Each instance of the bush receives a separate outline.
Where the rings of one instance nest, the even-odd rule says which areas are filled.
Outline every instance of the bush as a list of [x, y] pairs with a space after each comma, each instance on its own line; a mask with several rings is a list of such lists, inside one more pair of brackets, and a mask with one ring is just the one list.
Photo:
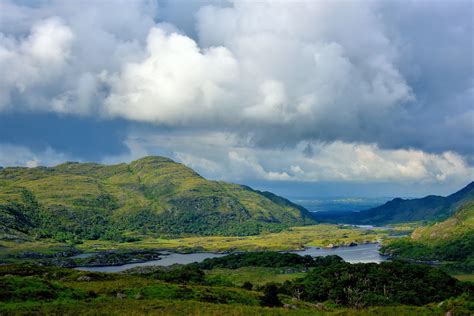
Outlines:
[[263, 290], [263, 295], [261, 299], [261, 304], [262, 306], [275, 307], [281, 306], [282, 304], [278, 296], [279, 290], [278, 286], [276, 284], [272, 283], [267, 283], [269, 284], [266, 284]]

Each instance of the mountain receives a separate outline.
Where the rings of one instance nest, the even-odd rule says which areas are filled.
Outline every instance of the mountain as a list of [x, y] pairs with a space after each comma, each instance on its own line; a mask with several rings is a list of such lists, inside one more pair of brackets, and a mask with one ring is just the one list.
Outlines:
[[471, 201], [464, 204], [451, 216], [446, 220], [427, 226], [419, 227], [413, 232], [409, 238], [405, 239], [394, 240], [385, 245], [381, 250], [385, 254], [394, 257], [417, 260], [430, 261], [435, 260], [450, 263], [446, 266], [450, 269], [470, 273], [474, 272], [474, 202]]
[[26, 236], [34, 234], [37, 236], [91, 239], [103, 238], [108, 239], [122, 238], [130, 232], [149, 234], [248, 235], [257, 234], [263, 230], [273, 230], [291, 226], [315, 223], [306, 209], [272, 193], [253, 190], [248, 187], [229, 183], [206, 180], [190, 168], [164, 157], [146, 157], [127, 164], [107, 165], [69, 162], [52, 167], [38, 167], [34, 168], [14, 167], [0, 169], [0, 232], [5, 235]]
[[324, 212], [316, 213], [315, 218], [320, 221], [359, 224], [383, 225], [383, 224], [418, 221], [438, 221], [446, 219], [450, 216], [462, 205], [467, 202], [474, 200], [474, 182], [472, 182], [459, 191], [446, 197], [432, 195], [418, 199], [406, 199], [396, 198], [380, 206], [363, 211], [339, 214], [332, 214]]
[[427, 226], [419, 227], [412, 233], [411, 238], [412, 240], [427, 243], [437, 243], [443, 241], [462, 237], [471, 232], [474, 231], [474, 202], [469, 202], [460, 207], [459, 210], [446, 220]]

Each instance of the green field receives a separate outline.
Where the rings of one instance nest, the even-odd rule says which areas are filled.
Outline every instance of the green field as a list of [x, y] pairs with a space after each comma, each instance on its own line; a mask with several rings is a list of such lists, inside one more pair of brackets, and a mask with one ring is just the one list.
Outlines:
[[270, 282], [282, 283], [288, 280], [291, 280], [305, 276], [303, 272], [295, 272], [295, 270], [286, 268], [277, 268], [255, 267], [243, 267], [236, 269], [214, 269], [207, 272], [206, 277], [210, 282], [227, 284], [231, 284], [235, 286], [242, 286], [245, 282], [249, 282], [255, 285], [263, 285]]
[[460, 275], [452, 275], [456, 278], [461, 281], [465, 281], [474, 282], [474, 274], [462, 274]]

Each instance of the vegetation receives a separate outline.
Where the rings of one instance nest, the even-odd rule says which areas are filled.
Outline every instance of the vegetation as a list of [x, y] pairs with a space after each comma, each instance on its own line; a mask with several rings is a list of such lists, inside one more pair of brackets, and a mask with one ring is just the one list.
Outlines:
[[291, 253], [265, 252], [254, 252], [252, 253], [247, 253], [233, 254], [216, 258], [209, 258], [199, 263], [199, 267], [209, 270], [211, 269], [218, 268], [237, 269], [243, 267], [270, 267], [274, 268], [289, 267], [298, 268], [307, 270], [308, 268], [320, 265], [324, 261], [341, 261], [342, 259], [337, 256], [317, 257], [305, 256], [301, 256], [297, 254]]
[[237, 269], [215, 268], [211, 270], [205, 270], [205, 276], [208, 283], [210, 284], [231, 285], [239, 287], [246, 288], [250, 290], [258, 286], [262, 286], [270, 282], [282, 283], [289, 280], [303, 277], [305, 272], [302, 270], [289, 267], [279, 268], [257, 267], [242, 267]]
[[[84, 314], [92, 312], [102, 314], [146, 314], [181, 315], [185, 314], [246, 315], [407, 314], [428, 315], [443, 314], [448, 311], [460, 314], [474, 314], [472, 276], [474, 264], [474, 183], [446, 198], [433, 196], [415, 200], [394, 200], [381, 207], [359, 213], [358, 223], [395, 224], [393, 229], [360, 230], [347, 225], [315, 224], [307, 210], [281, 197], [242, 186], [206, 180], [189, 168], [162, 157], [147, 157], [128, 164], [110, 165], [67, 163], [51, 168], [0, 168], [0, 263], [0, 314]], [[272, 251], [302, 249], [307, 246], [333, 247], [371, 242], [414, 229], [411, 237], [386, 240], [382, 252], [402, 260], [378, 264], [348, 264], [338, 256], [314, 257]], [[55, 267], [60, 266], [117, 264], [156, 259], [164, 249], [182, 252], [208, 251], [236, 253], [195, 264], [139, 268], [117, 274], [91, 273]], [[432, 266], [412, 263], [407, 260], [439, 264], [446, 271], [459, 274], [455, 278]], [[415, 227], [423, 217], [444, 221], [428, 226]], [[68, 258], [82, 252], [94, 252], [94, 257]]]
[[109, 166], [91, 163], [67, 163], [52, 167], [23, 168], [17, 167], [0, 169], [0, 236], [4, 239], [26, 239], [51, 238], [63, 242], [79, 242], [83, 240], [106, 240], [120, 242], [127, 242], [135, 240], [129, 233], [148, 235], [164, 234], [173, 235], [191, 234], [202, 235], [256, 235], [262, 232], [282, 231], [285, 227], [315, 223], [306, 209], [268, 192], [262, 192], [243, 186], [206, 180], [191, 169], [169, 159], [160, 157], [148, 157], [129, 163]]
[[166, 237], [139, 236], [139, 241], [122, 242], [106, 240], [83, 240], [79, 243], [58, 242], [52, 239], [42, 239], [31, 241], [14, 239], [10, 240], [0, 240], [0, 262], [17, 262], [32, 259], [50, 259], [62, 261], [66, 266], [65, 257], [74, 255], [81, 252], [106, 253], [101, 258], [95, 257], [88, 260], [82, 260], [82, 264], [88, 264], [92, 261], [117, 264], [120, 260], [125, 263], [130, 260], [144, 258], [150, 261], [139, 253], [146, 252], [151, 254], [159, 249], [164, 249], [179, 252], [209, 251], [215, 252], [250, 251], [264, 251], [300, 250], [308, 246], [326, 247], [365, 243], [378, 241], [391, 232], [391, 230], [366, 230], [358, 229], [348, 226], [340, 226], [324, 224], [316, 225], [289, 228], [277, 233], [265, 233], [255, 236], [192, 236], [180, 238]]
[[218, 252], [231, 251], [251, 251], [274, 250], [300, 250], [307, 246], [327, 247], [348, 245], [355, 243], [366, 243], [375, 242], [388, 234], [390, 230], [362, 230], [347, 226], [321, 224], [298, 227], [293, 227], [274, 233], [264, 233], [254, 236], [203, 236], [173, 237], [164, 236], [160, 238], [156, 238], [144, 236], [140, 236], [140, 242], [132, 242], [120, 243], [112, 241], [101, 241], [103, 240], [85, 241], [75, 247], [84, 251], [91, 251], [117, 249], [141, 248], [170, 249], [181, 251], [193, 251], [197, 250]]
[[448, 219], [442, 222], [429, 226], [417, 228], [412, 234], [410, 238], [406, 238], [389, 241], [381, 250], [382, 252], [393, 257], [411, 260], [424, 261], [436, 261], [449, 271], [456, 272], [474, 273], [474, 203], [471, 202], [464, 205], [452, 216]]
[[470, 201], [474, 201], [474, 182], [472, 182], [461, 190], [446, 197], [436, 196], [432, 195], [419, 199], [405, 199], [397, 198], [382, 205], [371, 209], [355, 213], [348, 213], [330, 214], [322, 212], [316, 214], [316, 218], [321, 221], [326, 222], [361, 224], [379, 225], [395, 223], [423, 221], [421, 222], [431, 222], [444, 220], [453, 215], [460, 206]]
[[367, 264], [351, 264], [340, 261], [318, 266], [311, 270], [305, 278], [285, 283], [282, 287], [282, 291], [288, 294], [295, 293], [299, 299], [316, 302], [331, 300], [338, 304], [349, 306], [361, 307], [373, 305], [392, 305], [396, 304], [415, 305], [424, 305], [430, 302], [441, 301], [462, 294], [465, 290], [470, 296], [473, 288], [465, 288], [455, 279], [443, 272], [428, 266], [404, 263], [399, 261]]
[[241, 284], [229, 283], [216, 283], [215, 272], [223, 269], [204, 270], [197, 264], [167, 267], [155, 267], [141, 271], [134, 270], [124, 274], [83, 272], [75, 270], [27, 264], [0, 266], [0, 314], [87, 314], [92, 312], [100, 314], [133, 314], [137, 315], [151, 313], [161, 315], [329, 315], [333, 314], [358, 315], [392, 314], [403, 315], [441, 315], [448, 311], [461, 314], [468, 314], [474, 311], [472, 304], [472, 284], [463, 283], [432, 267], [398, 262], [375, 264], [347, 264], [337, 257], [315, 258], [308, 273], [303, 272], [277, 284], [272, 276], [290, 270], [309, 259], [292, 259], [284, 254], [275, 253], [271, 255], [274, 262], [283, 266], [286, 262], [289, 266], [278, 268], [251, 268], [245, 264], [263, 265], [264, 256], [259, 253], [247, 254], [247, 260], [232, 254], [217, 262], [236, 262], [231, 266], [242, 266], [237, 269], [227, 269], [227, 275], [238, 274], [244, 269], [266, 271], [268, 276], [267, 282], [256, 284], [246, 281]]

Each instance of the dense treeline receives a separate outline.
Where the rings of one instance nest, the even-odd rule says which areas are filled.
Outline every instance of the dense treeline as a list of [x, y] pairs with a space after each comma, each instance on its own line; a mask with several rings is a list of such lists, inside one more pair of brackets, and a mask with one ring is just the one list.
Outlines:
[[[473, 288], [464, 286], [458, 281], [442, 271], [427, 265], [413, 264], [400, 261], [362, 264], [349, 264], [337, 256], [318, 257], [302, 256], [289, 253], [264, 252], [260, 253], [253, 253], [233, 254], [223, 257], [207, 259], [198, 265], [203, 269], [226, 268], [235, 269], [247, 266], [270, 267], [300, 267], [309, 268], [309, 272], [303, 278], [286, 282], [278, 287], [278, 293], [292, 296], [296, 299], [315, 303], [329, 301], [341, 305], [356, 307], [399, 304], [414, 305], [422, 305], [432, 302], [438, 302], [465, 293], [472, 295]], [[270, 297], [275, 290], [275, 286], [269, 286], [265, 300], [271, 301]], [[277, 305], [275, 300], [272, 304]]]
[[446, 240], [433, 244], [428, 244], [408, 239], [394, 240], [380, 249], [383, 253], [397, 258], [421, 261], [437, 261], [450, 270], [457, 270], [469, 273], [474, 273], [474, 231], [470, 231], [458, 238], [454, 239]]
[[[310, 256], [301, 256], [297, 254], [291, 253], [267, 252], [254, 252], [252, 253], [245, 253], [231, 254], [226, 256], [215, 258], [209, 258], [200, 263], [199, 266], [203, 269], [226, 268], [233, 269], [237, 269], [241, 267], [253, 266], [256, 267], [271, 267], [275, 268], [282, 267], [294, 267], [307, 268], [318, 265], [320, 261], [326, 259], [314, 258]], [[340, 257], [334, 256], [330, 256], [335, 260], [342, 260]]]
[[304, 278], [283, 284], [281, 288], [281, 292], [306, 301], [316, 302], [329, 301], [342, 305], [358, 307], [377, 305], [391, 305], [395, 304], [422, 305], [432, 302], [438, 302], [465, 292], [472, 296], [472, 288], [462, 286], [460, 282], [440, 270], [424, 265], [406, 263], [398, 261], [384, 262], [380, 264], [371, 263], [363, 264], [351, 264], [344, 262], [338, 262], [313, 268]]

